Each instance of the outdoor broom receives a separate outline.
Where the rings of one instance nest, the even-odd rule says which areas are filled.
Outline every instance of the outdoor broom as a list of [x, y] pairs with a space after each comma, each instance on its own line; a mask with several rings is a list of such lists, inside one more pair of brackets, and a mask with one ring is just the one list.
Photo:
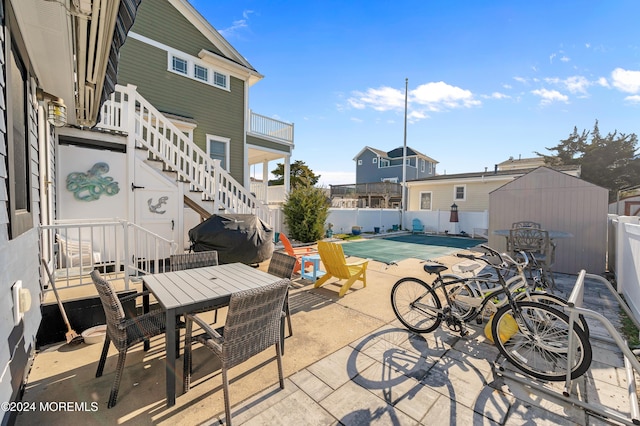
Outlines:
[[68, 344], [75, 344], [83, 342], [83, 337], [77, 333], [72, 328], [61, 300], [57, 291], [54, 278], [45, 259], [43, 257], [41, 260], [50, 282], [58, 304], [60, 310], [64, 321], [67, 327], [67, 331], [65, 335]]

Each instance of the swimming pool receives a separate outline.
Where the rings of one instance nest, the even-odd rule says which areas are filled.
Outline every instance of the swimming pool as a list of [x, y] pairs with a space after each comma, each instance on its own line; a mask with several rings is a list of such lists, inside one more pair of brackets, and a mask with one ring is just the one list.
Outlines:
[[438, 235], [410, 234], [357, 241], [346, 242], [342, 246], [346, 255], [367, 258], [388, 264], [392, 264], [408, 258], [427, 260], [447, 255], [463, 249], [467, 249], [486, 242], [486, 240], [461, 237], [442, 236]]

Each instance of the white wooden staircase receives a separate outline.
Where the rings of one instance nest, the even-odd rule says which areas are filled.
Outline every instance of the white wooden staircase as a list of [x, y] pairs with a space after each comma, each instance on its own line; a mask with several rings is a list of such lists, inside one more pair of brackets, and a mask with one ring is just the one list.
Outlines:
[[117, 85], [115, 91], [102, 107], [100, 121], [96, 128], [128, 134], [128, 149], [140, 153], [142, 149], [147, 163], [160, 162], [161, 167], [155, 167], [166, 173], [173, 174], [178, 184], [185, 185], [185, 203], [204, 217], [220, 212], [256, 215], [272, 226], [270, 209], [221, 167], [219, 161], [211, 159], [206, 153], [194, 143], [167, 118], [137, 92], [136, 87], [132, 85], [124, 86]]

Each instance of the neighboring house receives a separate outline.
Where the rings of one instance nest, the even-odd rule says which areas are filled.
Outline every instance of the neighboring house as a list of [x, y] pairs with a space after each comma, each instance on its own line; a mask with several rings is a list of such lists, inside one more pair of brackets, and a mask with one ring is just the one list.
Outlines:
[[[471, 235], [475, 229], [488, 229], [489, 194], [498, 188], [536, 169], [522, 169], [518, 170], [491, 171], [445, 175], [439, 175], [423, 179], [407, 182], [408, 192], [408, 212], [406, 217], [412, 219], [416, 217], [420, 218], [431, 231], [442, 232], [449, 229], [449, 223], [450, 212], [454, 203], [460, 215], [460, 229]], [[580, 177], [580, 166], [561, 166], [556, 169], [572, 176]], [[405, 219], [404, 226], [411, 222]]]
[[538, 156], [539, 157], [526, 158], [522, 158], [514, 159], [514, 157], [511, 157], [507, 160], [497, 164], [496, 166], [498, 171], [500, 171], [530, 169], [546, 165], [545, 164], [544, 157]]
[[[402, 199], [403, 163], [404, 148], [400, 147], [387, 152], [366, 146], [354, 158], [356, 165], [356, 184], [338, 185], [331, 185], [331, 198], [333, 207], [353, 207], [351, 206], [378, 208], [397, 208], [401, 206]], [[406, 180], [418, 179], [435, 175], [437, 161], [407, 146], [406, 157]]]
[[[41, 297], [43, 281], [40, 270], [40, 257], [50, 258], [41, 238], [39, 225], [56, 219], [56, 186], [60, 177], [56, 169], [58, 125], [91, 126], [96, 122], [101, 105], [113, 89], [119, 49], [133, 20], [139, 0], [108, 0], [92, 7], [90, 2], [59, 2], [36, 0], [5, 0], [0, 2], [1, 42], [0, 101], [0, 238], [0, 297], [3, 315], [0, 321], [0, 339], [4, 342], [0, 357], [0, 401], [4, 403], [19, 400], [36, 347], [36, 335], [41, 323]], [[11, 424], [16, 420], [17, 411], [3, 410], [2, 425]], [[25, 310], [19, 309], [21, 299], [27, 299], [26, 293], [30, 293], [31, 307]]]
[[[379, 182], [403, 183], [403, 160], [404, 148], [400, 147], [387, 152], [366, 146], [353, 158], [356, 163], [356, 184]], [[406, 181], [425, 178], [436, 174], [436, 165], [438, 162], [427, 156], [407, 146], [406, 153]]]
[[[188, 247], [187, 231], [212, 214], [225, 212], [255, 214], [271, 225], [277, 225], [268, 206], [267, 190], [259, 192], [263, 198], [256, 198], [251, 189], [250, 165], [261, 164], [267, 176], [271, 160], [285, 163], [285, 177], [289, 176], [290, 157], [293, 149], [293, 125], [254, 113], [248, 105], [250, 87], [264, 77], [238, 52], [185, 0], [156, 0], [141, 2], [134, 24], [120, 53], [116, 92], [105, 105], [97, 128], [100, 132], [65, 127], [60, 133], [61, 173], [63, 177], [90, 170], [98, 164], [107, 164], [111, 178], [129, 191], [122, 191], [110, 198], [108, 203], [79, 201], [61, 187], [59, 195], [64, 201], [59, 218], [75, 221], [84, 217], [120, 217], [141, 226], [168, 240], [176, 241], [179, 247]], [[287, 179], [283, 189], [287, 193], [289, 184]], [[81, 161], [63, 161], [79, 157]]]

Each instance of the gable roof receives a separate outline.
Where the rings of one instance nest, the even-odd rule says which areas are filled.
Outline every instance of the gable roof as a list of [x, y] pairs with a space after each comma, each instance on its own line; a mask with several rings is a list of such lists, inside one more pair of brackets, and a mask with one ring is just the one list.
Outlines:
[[577, 176], [568, 173], [560, 168], [570, 168], [568, 167], [580, 168], [580, 166], [557, 166], [553, 167], [547, 166], [541, 166], [532, 169], [499, 187], [490, 192], [490, 194], [503, 189], [514, 186], [517, 188], [524, 185], [527, 186], [526, 181], [529, 177], [542, 174], [553, 175], [557, 176], [554, 181], [554, 186], [558, 185], [558, 179], [563, 179], [563, 182], [575, 182], [570, 185], [572, 186], [577, 184], [584, 187], [585, 186], [599, 188], [608, 193], [608, 189], [604, 188], [600, 186], [586, 181]]
[[250, 83], [251, 85], [264, 77], [221, 35], [187, 0], [168, 0], [170, 4], [174, 7], [199, 31], [214, 45], [219, 49], [223, 56], [209, 50], [202, 50], [199, 55], [202, 58], [210, 55], [215, 57], [224, 59], [232, 63], [240, 66], [246, 69], [251, 75]]
[[[395, 158], [399, 158], [403, 156], [404, 147], [399, 147], [387, 152], [367, 146], [365, 146], [353, 159], [354, 161], [358, 159], [367, 149], [382, 158], [386, 158], [390, 159]], [[409, 147], [407, 147], [407, 156], [416, 156], [424, 159], [430, 162], [435, 163], [439, 162]]]

